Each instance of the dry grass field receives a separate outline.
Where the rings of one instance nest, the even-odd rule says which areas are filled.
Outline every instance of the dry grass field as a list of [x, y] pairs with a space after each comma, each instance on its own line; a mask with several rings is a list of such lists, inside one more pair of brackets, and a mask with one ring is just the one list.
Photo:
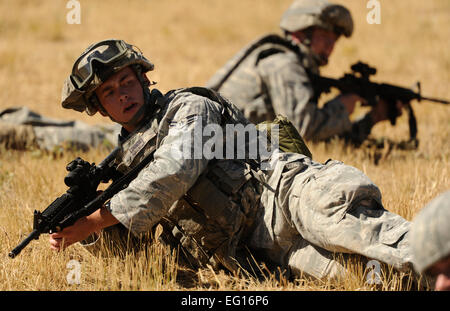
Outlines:
[[[76, 118], [92, 124], [107, 121], [99, 116], [90, 118], [86, 115], [64, 110], [60, 105], [60, 93], [63, 80], [69, 73], [74, 59], [91, 43], [105, 38], [121, 38], [138, 46], [156, 66], [150, 77], [161, 91], [187, 86], [203, 85], [220, 66], [244, 45], [267, 32], [279, 32], [278, 24], [281, 14], [290, 4], [291, 0], [147, 0], [88, 0], [81, 0], [81, 25], [66, 23], [67, 0], [1, 0], [0, 8], [0, 109], [24, 105], [47, 116], [69, 120]], [[260, 280], [244, 275], [228, 275], [205, 270], [190, 274], [176, 269], [174, 256], [161, 245], [155, 244], [145, 252], [123, 258], [96, 258], [76, 245], [61, 253], [50, 252], [47, 235], [33, 242], [13, 261], [6, 254], [32, 229], [32, 213], [34, 209], [43, 209], [66, 190], [63, 180], [66, 164], [76, 156], [98, 163], [107, 153], [103, 149], [81, 154], [69, 153], [57, 156], [34, 152], [20, 152], [0, 149], [0, 290], [182, 290], [186, 288], [196, 290], [396, 290], [414, 289], [396, 273], [390, 273], [378, 287], [367, 284], [363, 267], [355, 263], [349, 266], [352, 272], [345, 280], [320, 282], [303, 279], [289, 282], [270, 273]], [[381, 1], [381, 24], [367, 24], [366, 17], [368, 11], [365, 0], [339, 0], [353, 12], [355, 27], [354, 36], [340, 39], [327, 67], [322, 72], [328, 76], [338, 77], [359, 59], [379, 68], [375, 80], [410, 86], [420, 79], [424, 95], [450, 99], [450, 55], [449, 51], [450, 29], [450, 2], [446, 0], [413, 0]], [[420, 144], [416, 151], [394, 150], [376, 165], [367, 151], [344, 147], [338, 143], [309, 145], [316, 161], [323, 162], [330, 158], [341, 160], [364, 171], [382, 190], [384, 207], [410, 220], [431, 199], [450, 187], [450, 109], [444, 105], [413, 102], [417, 119]], [[373, 134], [398, 140], [408, 137], [407, 116], [402, 116], [394, 128], [387, 122], [375, 126]], [[69, 284], [66, 278], [71, 269], [66, 266], [72, 258], [81, 262], [81, 279], [78, 285]]]

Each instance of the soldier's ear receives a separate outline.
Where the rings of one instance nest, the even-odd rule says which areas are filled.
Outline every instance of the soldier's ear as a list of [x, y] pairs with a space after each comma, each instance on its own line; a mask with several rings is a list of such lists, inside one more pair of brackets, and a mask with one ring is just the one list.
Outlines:
[[103, 116], [108, 116], [107, 112], [106, 111], [103, 107], [101, 103], [100, 104], [100, 100], [97, 95], [97, 90], [95, 90], [95, 93], [88, 99], [95, 108], [97, 108], [97, 111]]

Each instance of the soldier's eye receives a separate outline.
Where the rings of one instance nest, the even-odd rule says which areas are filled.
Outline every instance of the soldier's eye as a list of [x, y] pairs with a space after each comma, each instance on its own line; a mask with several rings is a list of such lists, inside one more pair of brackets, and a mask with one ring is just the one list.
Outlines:
[[134, 79], [130, 79], [126, 81], [125, 84], [126, 86], [130, 86], [134, 84], [135, 80]]
[[104, 92], [104, 97], [108, 97], [113, 95], [113, 91], [111, 90]]

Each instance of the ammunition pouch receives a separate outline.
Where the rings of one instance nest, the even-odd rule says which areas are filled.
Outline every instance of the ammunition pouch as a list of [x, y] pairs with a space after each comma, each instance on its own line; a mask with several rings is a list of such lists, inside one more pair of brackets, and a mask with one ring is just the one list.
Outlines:
[[197, 268], [210, 265], [217, 270], [221, 265], [230, 271], [236, 271], [239, 267], [239, 261], [236, 257], [241, 241], [246, 238], [255, 218], [261, 193], [261, 189], [248, 164], [239, 160], [215, 160], [199, 178], [193, 187], [188, 191], [186, 195], [175, 203], [169, 211], [167, 219], [170, 226], [172, 236], [178, 241], [182, 251], [190, 264]]
[[285, 117], [281, 115], [277, 115], [277, 117], [272, 121], [266, 121], [258, 124], [257, 127], [260, 130], [265, 130], [267, 135], [268, 145], [272, 144], [270, 140], [271, 136], [271, 125], [278, 125], [278, 139], [279, 151], [284, 152], [297, 153], [302, 154], [312, 159], [312, 154], [301, 136], [298, 132], [294, 125]]

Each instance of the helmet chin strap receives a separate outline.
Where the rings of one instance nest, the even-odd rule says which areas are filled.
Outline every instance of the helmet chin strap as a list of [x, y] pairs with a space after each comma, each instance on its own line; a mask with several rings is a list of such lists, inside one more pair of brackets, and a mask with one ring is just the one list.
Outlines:
[[312, 39], [313, 35], [313, 30], [312, 28], [308, 28], [303, 30], [304, 35], [305, 35], [303, 39], [294, 38], [294, 34], [292, 33], [286, 33], [286, 35], [287, 39], [291, 41], [292, 43], [293, 44], [298, 46], [303, 45], [307, 50], [312, 60], [316, 65], [318, 67], [326, 65], [328, 61], [327, 57], [324, 56], [313, 52], [311, 48]]
[[319, 66], [324, 66], [328, 64], [328, 59], [327, 57], [320, 54], [315, 53], [311, 52], [311, 55], [314, 60], [318, 65]]

